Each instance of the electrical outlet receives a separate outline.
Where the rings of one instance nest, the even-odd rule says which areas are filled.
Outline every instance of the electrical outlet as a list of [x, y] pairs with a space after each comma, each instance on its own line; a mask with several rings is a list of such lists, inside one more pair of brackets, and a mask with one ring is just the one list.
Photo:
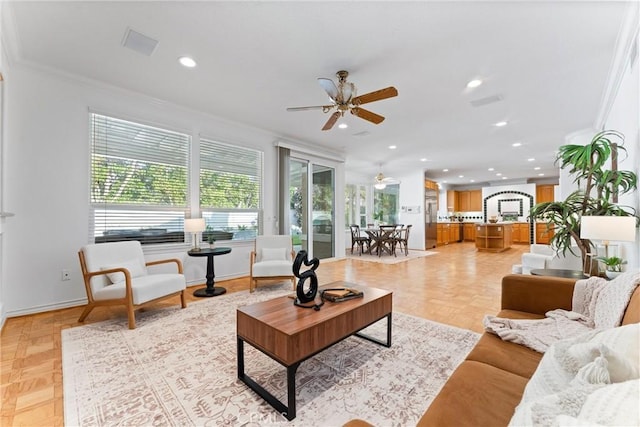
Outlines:
[[70, 274], [69, 270], [63, 269], [61, 272], [61, 280], [64, 281], [69, 281], [70, 279]]

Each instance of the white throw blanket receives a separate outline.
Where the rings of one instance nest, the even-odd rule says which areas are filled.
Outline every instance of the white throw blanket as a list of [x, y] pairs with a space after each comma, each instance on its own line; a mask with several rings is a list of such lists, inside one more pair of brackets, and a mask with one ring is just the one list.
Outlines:
[[487, 315], [482, 321], [486, 331], [498, 335], [501, 339], [524, 345], [543, 354], [549, 346], [558, 340], [578, 335], [593, 329], [605, 329], [615, 327], [620, 325], [626, 308], [633, 293], [640, 282], [640, 273], [625, 273], [610, 281], [597, 277], [591, 277], [587, 279], [577, 281], [574, 290], [572, 302], [572, 311], [558, 309], [547, 312], [544, 319], [524, 320], [501, 318]]

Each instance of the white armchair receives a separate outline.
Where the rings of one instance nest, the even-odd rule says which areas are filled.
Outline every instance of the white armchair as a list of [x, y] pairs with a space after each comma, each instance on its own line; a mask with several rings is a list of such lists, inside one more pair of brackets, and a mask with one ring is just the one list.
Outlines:
[[257, 236], [255, 242], [255, 249], [251, 252], [250, 265], [250, 292], [253, 292], [257, 286], [258, 280], [266, 279], [273, 280], [291, 280], [295, 290], [295, 277], [292, 270], [293, 264], [293, 259], [295, 254], [292, 248], [292, 237], [289, 235], [271, 235], [269, 236]]
[[[136, 241], [116, 242], [86, 245], [78, 252], [88, 300], [88, 304], [78, 320], [82, 323], [95, 306], [126, 305], [129, 329], [135, 329], [135, 321], [134, 310], [144, 305], [161, 299], [180, 295], [182, 308], [186, 308], [186, 298], [185, 294], [186, 284], [181, 261], [177, 259], [168, 259], [149, 262], [145, 262], [144, 256], [140, 242]], [[178, 273], [148, 274], [146, 267], [165, 263], [176, 263]]]
[[564, 255], [555, 251], [550, 245], [536, 244], [530, 245], [530, 252], [522, 254], [521, 263], [522, 261], [522, 274], [531, 274], [531, 269], [554, 269], [583, 270], [582, 261], [580, 251], [577, 247], [572, 247], [573, 253], [567, 250]]

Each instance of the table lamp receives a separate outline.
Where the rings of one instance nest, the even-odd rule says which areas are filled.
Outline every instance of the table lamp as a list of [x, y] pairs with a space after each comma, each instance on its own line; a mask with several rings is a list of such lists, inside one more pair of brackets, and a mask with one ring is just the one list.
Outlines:
[[194, 218], [192, 219], [185, 219], [184, 224], [184, 229], [185, 233], [189, 232], [192, 233], [193, 245], [192, 251], [200, 251], [199, 242], [198, 238], [197, 233], [204, 231], [206, 227], [205, 218]]
[[582, 216], [580, 226], [580, 239], [600, 240], [605, 248], [605, 257], [609, 258], [609, 250], [608, 246], [610, 241], [626, 241], [631, 242], [635, 241], [635, 232], [636, 218], [632, 216]]

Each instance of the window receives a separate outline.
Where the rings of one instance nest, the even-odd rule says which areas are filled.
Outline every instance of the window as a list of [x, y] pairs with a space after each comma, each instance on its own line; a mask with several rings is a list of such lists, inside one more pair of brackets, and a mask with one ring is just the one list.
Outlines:
[[399, 203], [399, 184], [394, 184], [390, 185], [387, 185], [385, 189], [377, 190], [379, 189], [374, 189], [374, 219], [385, 224], [396, 224], [398, 219]]
[[367, 187], [363, 185], [347, 184], [345, 190], [345, 225], [348, 229], [349, 225], [356, 224], [362, 227], [366, 227], [367, 221], [367, 207], [366, 203], [367, 199]]
[[207, 225], [207, 230], [203, 233], [206, 240], [210, 234], [217, 240], [234, 240], [254, 239], [260, 227], [261, 214], [261, 188], [263, 164], [262, 152], [256, 150], [230, 145], [201, 138], [200, 145], [200, 206]]
[[90, 223], [90, 235], [96, 243], [123, 240], [139, 240], [142, 244], [153, 243], [184, 242], [184, 220], [188, 207], [189, 194], [188, 179], [188, 163], [191, 139], [188, 135], [167, 130], [91, 113], [91, 171], [90, 196], [92, 219]]

